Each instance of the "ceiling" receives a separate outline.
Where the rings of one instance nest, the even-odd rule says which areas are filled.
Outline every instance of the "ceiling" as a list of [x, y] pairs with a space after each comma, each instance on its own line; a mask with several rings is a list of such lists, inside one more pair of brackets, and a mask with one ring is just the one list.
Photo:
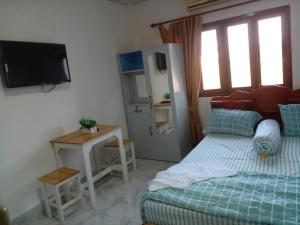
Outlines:
[[109, 1], [117, 3], [126, 5], [131, 4], [137, 4], [145, 1], [147, 0], [109, 0]]

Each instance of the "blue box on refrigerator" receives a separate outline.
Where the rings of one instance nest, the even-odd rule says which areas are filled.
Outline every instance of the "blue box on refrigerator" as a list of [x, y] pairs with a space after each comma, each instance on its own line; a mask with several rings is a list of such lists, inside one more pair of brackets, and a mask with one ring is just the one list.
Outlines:
[[142, 55], [142, 51], [136, 51], [134, 52], [124, 53], [119, 55], [120, 68], [122, 73], [125, 73], [143, 70], [144, 68], [143, 60]]

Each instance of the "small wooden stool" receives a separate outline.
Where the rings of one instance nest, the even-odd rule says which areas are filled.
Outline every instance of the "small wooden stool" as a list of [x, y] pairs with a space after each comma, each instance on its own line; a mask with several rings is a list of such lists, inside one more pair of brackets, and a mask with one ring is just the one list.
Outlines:
[[[136, 171], [136, 162], [134, 145], [133, 141], [129, 139], [123, 139], [123, 143], [125, 151], [128, 152], [130, 149], [131, 155], [132, 156], [127, 159], [126, 160], [127, 165], [132, 163], [134, 171], [135, 169]], [[119, 158], [118, 158], [112, 162], [112, 160], [108, 159], [109, 157], [108, 152], [112, 150], [119, 150], [119, 148], [118, 141], [116, 140], [109, 142], [105, 144], [104, 148], [105, 148], [106, 160], [109, 164], [113, 164], [111, 163], [118, 161], [120, 161]]]
[[[82, 206], [83, 206], [82, 192], [81, 188], [80, 175], [79, 171], [67, 167], [63, 167], [43, 176], [38, 179], [41, 183], [42, 195], [47, 216], [51, 218], [52, 216], [51, 207], [57, 208], [59, 222], [63, 225], [65, 224], [64, 215], [63, 210], [70, 206], [79, 201]], [[48, 196], [46, 188], [48, 186], [54, 190], [54, 196]], [[75, 184], [76, 191], [70, 190], [70, 184]], [[60, 196], [65, 196], [65, 201], [63, 204]], [[64, 189], [61, 194], [60, 190], [61, 185]]]

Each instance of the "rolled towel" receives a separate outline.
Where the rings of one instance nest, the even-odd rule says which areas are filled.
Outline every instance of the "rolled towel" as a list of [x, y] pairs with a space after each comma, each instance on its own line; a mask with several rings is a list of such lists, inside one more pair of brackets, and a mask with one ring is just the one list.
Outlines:
[[260, 122], [257, 128], [254, 138], [254, 148], [256, 152], [260, 155], [265, 155], [269, 156], [270, 155], [274, 155], [277, 151], [281, 143], [281, 140], [280, 127], [277, 121], [272, 119], [268, 119], [261, 122]]

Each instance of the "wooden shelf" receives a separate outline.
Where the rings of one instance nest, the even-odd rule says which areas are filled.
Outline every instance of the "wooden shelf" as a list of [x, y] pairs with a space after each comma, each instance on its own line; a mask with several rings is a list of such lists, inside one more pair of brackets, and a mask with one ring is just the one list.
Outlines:
[[167, 125], [169, 123], [165, 122], [156, 122], [156, 128], [160, 128]]
[[158, 102], [159, 103], [153, 103], [154, 108], [155, 107], [158, 107], [171, 106], [171, 102], [166, 103], [162, 103]]

